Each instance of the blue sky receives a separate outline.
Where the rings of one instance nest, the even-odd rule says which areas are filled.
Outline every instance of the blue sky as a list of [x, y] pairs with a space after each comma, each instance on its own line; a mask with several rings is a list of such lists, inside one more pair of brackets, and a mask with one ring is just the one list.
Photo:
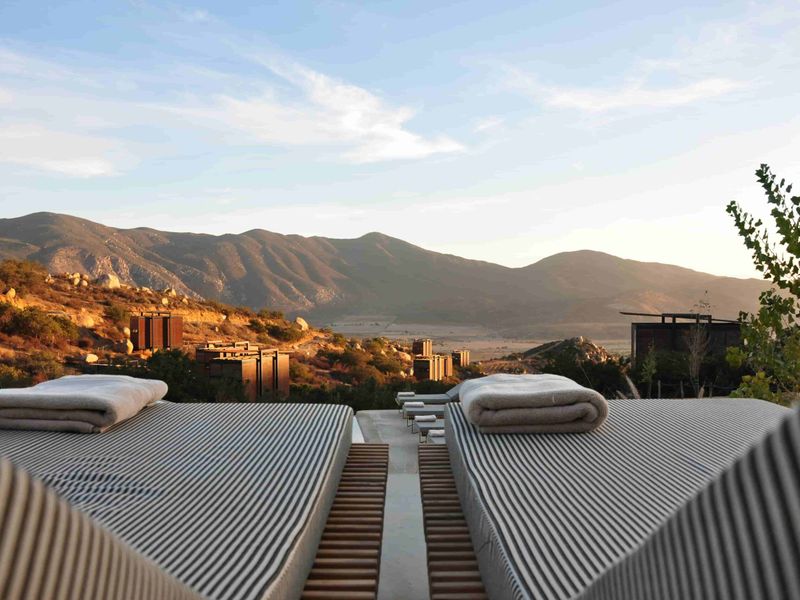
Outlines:
[[752, 172], [762, 161], [800, 185], [800, 3], [717, 3], [291, 2], [160, 3], [150, 2], [41, 2], [4, 0], [0, 10], [0, 217], [42, 210], [66, 212], [116, 226], [224, 233], [260, 228], [286, 233], [350, 238], [377, 230], [435, 250], [521, 267], [558, 251], [591, 248], [630, 258], [679, 264], [715, 273], [750, 277], [754, 270], [723, 209], [732, 198], [759, 212], [764, 204]]

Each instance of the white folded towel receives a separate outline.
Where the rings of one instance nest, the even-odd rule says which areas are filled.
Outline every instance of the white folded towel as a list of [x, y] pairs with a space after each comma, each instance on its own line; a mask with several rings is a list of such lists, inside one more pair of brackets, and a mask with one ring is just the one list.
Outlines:
[[497, 374], [464, 381], [459, 394], [463, 412], [471, 422], [479, 427], [481, 433], [571, 433], [591, 431], [604, 422], [608, 413], [608, 405], [602, 395], [565, 377], [551, 374], [523, 375]]
[[405, 402], [403, 405], [404, 408], [424, 408], [425, 406], [424, 402]]
[[163, 381], [142, 379], [118, 375], [81, 375], [64, 377], [41, 383], [29, 388], [7, 389], [0, 390], [0, 429], [14, 429], [55, 431], [85, 433], [103, 432], [112, 426], [134, 416], [146, 406], [164, 397], [169, 389]]
[[433, 429], [428, 431], [428, 436], [433, 437], [444, 437], [445, 435], [445, 430], [443, 429]]
[[399, 396], [414, 396], [415, 394], [415, 392], [411, 391], [401, 391], [396, 394]]
[[437, 418], [435, 415], [417, 415], [419, 416], [415, 416], [415, 421], [418, 422], [435, 422]]

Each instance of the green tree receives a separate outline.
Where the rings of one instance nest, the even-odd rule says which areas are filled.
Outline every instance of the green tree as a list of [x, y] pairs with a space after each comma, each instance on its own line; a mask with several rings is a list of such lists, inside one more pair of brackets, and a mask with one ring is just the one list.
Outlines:
[[756, 314], [740, 313], [742, 328], [742, 347], [728, 349], [728, 362], [735, 367], [747, 366], [755, 375], [744, 376], [738, 389], [731, 395], [742, 396], [753, 396], [780, 403], [788, 403], [800, 396], [800, 196], [791, 196], [792, 186], [783, 179], [779, 181], [765, 163], [755, 173], [765, 192], [774, 226], [774, 235], [760, 218], [752, 216], [736, 202], [730, 202], [725, 210], [733, 217], [737, 229], [747, 248], [751, 251], [755, 268], [776, 286], [760, 294], [760, 308]]

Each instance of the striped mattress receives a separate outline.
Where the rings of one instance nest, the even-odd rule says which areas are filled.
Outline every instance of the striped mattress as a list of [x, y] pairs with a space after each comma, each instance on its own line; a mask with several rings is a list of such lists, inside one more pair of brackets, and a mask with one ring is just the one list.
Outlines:
[[200, 595], [209, 598], [242, 599], [299, 597], [312, 562], [350, 445], [352, 410], [344, 406], [276, 404], [177, 404], [161, 402], [104, 434], [82, 435], [68, 433], [0, 431], [0, 454], [51, 486], [73, 506], [86, 513], [140, 553]]
[[788, 413], [787, 409], [763, 401], [737, 399], [661, 400], [609, 400], [609, 419], [592, 433], [533, 435], [484, 435], [468, 422], [459, 404], [449, 404], [446, 422], [448, 447], [459, 493], [485, 585], [491, 599], [570, 599], [581, 595], [593, 581], [637, 547], [710, 480], [778, 424]]

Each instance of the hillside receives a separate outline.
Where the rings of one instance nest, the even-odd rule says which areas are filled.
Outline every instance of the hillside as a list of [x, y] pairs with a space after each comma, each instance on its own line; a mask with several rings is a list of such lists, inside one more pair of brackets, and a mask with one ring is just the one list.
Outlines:
[[171, 287], [190, 297], [211, 299], [254, 308], [268, 306], [309, 317], [320, 324], [349, 315], [373, 314], [390, 315], [398, 322], [471, 324], [484, 326], [509, 337], [536, 336], [554, 338], [584, 335], [602, 339], [627, 337], [629, 318], [618, 315], [619, 311], [688, 311], [707, 291], [716, 317], [736, 317], [739, 310], [754, 310], [759, 292], [766, 286], [762, 281], [719, 277], [674, 266], [625, 260], [599, 252], [583, 251], [557, 254], [525, 267], [516, 269], [429, 251], [377, 232], [353, 240], [278, 234], [258, 229], [239, 234], [222, 235], [164, 232], [146, 228], [116, 229], [74, 217], [50, 213], [37, 213], [17, 218], [0, 220], [0, 258], [25, 258], [44, 263], [52, 273], [82, 271], [94, 277], [111, 272], [130, 285], [157, 288]]
[[278, 311], [249, 309], [183, 296], [173, 289], [157, 290], [124, 286], [109, 288], [107, 282], [94, 280], [82, 273], [52, 276], [38, 263], [0, 260], [0, 387], [25, 385], [71, 372], [80, 372], [94, 364], [109, 363], [137, 368], [155, 356], [149, 351], [134, 351], [128, 337], [129, 316], [142, 311], [167, 310], [183, 318], [183, 353], [193, 358], [195, 347], [209, 340], [246, 341], [269, 348], [278, 348], [291, 353], [291, 379], [294, 386], [358, 386], [371, 379], [380, 384], [404, 385], [408, 379], [412, 359], [409, 346], [383, 339], [350, 339], [326, 329], [318, 329], [299, 319], [295, 322], [288, 320]]

